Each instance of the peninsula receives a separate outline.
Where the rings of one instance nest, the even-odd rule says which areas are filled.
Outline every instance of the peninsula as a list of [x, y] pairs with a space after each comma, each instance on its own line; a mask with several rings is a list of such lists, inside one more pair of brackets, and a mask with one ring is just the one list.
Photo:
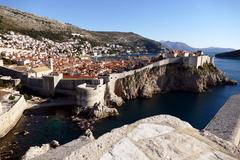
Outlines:
[[235, 50], [237, 51], [226, 52], [215, 55], [217, 58], [233, 59], [240, 59], [240, 50]]
[[[214, 57], [208, 56], [202, 50], [191, 51], [175, 50], [164, 47], [161, 43], [141, 36], [134, 33], [124, 32], [98, 32], [82, 29], [67, 23], [61, 23], [57, 21], [27, 13], [6, 7], [0, 6], [0, 81], [6, 83], [12, 83], [11, 87], [2, 87], [0, 91], [1, 95], [0, 104], [0, 138], [6, 135], [16, 124], [25, 110], [32, 106], [26, 100], [30, 93], [48, 99], [61, 97], [61, 102], [65, 104], [71, 104], [75, 106], [72, 120], [81, 121], [82, 117], [93, 120], [97, 120], [118, 115], [118, 108], [126, 101], [138, 98], [150, 98], [155, 94], [162, 94], [167, 92], [180, 91], [196, 93], [201, 93], [207, 91], [212, 87], [226, 85], [236, 85], [236, 81], [232, 80], [222, 71], [215, 66]], [[216, 125], [209, 127], [214, 133], [203, 132], [215, 138], [216, 142], [199, 132], [186, 122], [174, 117], [166, 115], [162, 115], [145, 119], [107, 134], [95, 141], [90, 130], [92, 126], [85, 126], [86, 136], [81, 137], [77, 140], [53, 150], [60, 145], [56, 142], [51, 146], [47, 144], [40, 147], [31, 148], [22, 159], [56, 159], [82, 159], [95, 159], [91, 156], [92, 151], [96, 151], [96, 159], [114, 159], [118, 157], [124, 158], [129, 156], [133, 159], [157, 159], [161, 158], [166, 159], [182, 158], [201, 159], [209, 158], [218, 159], [232, 159], [239, 158], [240, 153], [236, 148], [235, 144], [240, 142], [238, 138], [232, 143], [222, 142], [222, 137], [216, 139]], [[164, 147], [154, 146], [155, 137], [158, 142], [164, 141]], [[28, 95], [23, 95], [17, 90], [27, 89]], [[61, 157], [55, 154], [51, 152], [59, 152]], [[212, 121], [213, 125], [219, 122]], [[183, 149], [179, 146], [184, 144]], [[226, 146], [231, 148], [226, 150]]]
[[[124, 101], [136, 98], [150, 98], [153, 94], [175, 91], [204, 92], [210, 87], [228, 84], [236, 84], [236, 82], [231, 80], [221, 71], [215, 67], [213, 58], [206, 55], [201, 51], [191, 52], [175, 50], [170, 50], [163, 47], [159, 42], [156, 49], [156, 42], [146, 39], [143, 40], [151, 44], [152, 48], [142, 47], [135, 44], [133, 49], [129, 45], [133, 42], [144, 39], [131, 33], [98, 33], [87, 31], [51, 20], [5, 7], [0, 7], [1, 12], [0, 54], [2, 58], [0, 61], [0, 74], [4, 76], [9, 76], [10, 81], [18, 81], [22, 86], [27, 88], [39, 96], [48, 97], [58, 96], [59, 94], [72, 98], [72, 103], [76, 105], [76, 115], [98, 119], [118, 115], [116, 107], [122, 105]], [[95, 43], [102, 35], [111, 34], [121, 37], [114, 37], [119, 40], [123, 36], [129, 43], [123, 44], [112, 40], [112, 38], [107, 41], [102, 41], [106, 44]], [[146, 54], [136, 56], [130, 53], [139, 52], [150, 52], [154, 49], [157, 53], [154, 57], [146, 56]], [[53, 29], [48, 31], [52, 34], [46, 34], [46, 25], [40, 26], [41, 22], [48, 22], [49, 27]], [[23, 25], [27, 24], [32, 25], [33, 29], [31, 31], [27, 26], [17, 25], [17, 21], [24, 21]], [[16, 122], [12, 122], [1, 134], [5, 135]], [[111, 56], [112, 50], [121, 55], [126, 52], [128, 56]], [[21, 19], [24, 14], [27, 18]], [[64, 37], [57, 37], [64, 34]], [[22, 26], [27, 30], [22, 30]], [[101, 56], [106, 57], [101, 60]], [[65, 34], [61, 32], [63, 29]], [[37, 38], [35, 34], [38, 34]]]

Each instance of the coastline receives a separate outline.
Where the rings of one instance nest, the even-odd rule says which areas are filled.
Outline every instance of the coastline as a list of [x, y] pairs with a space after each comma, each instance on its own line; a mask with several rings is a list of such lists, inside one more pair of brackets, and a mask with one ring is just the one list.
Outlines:
[[[99, 159], [109, 157], [122, 157], [129, 156], [135, 159], [145, 153], [152, 159], [158, 159], [163, 157], [158, 154], [156, 156], [154, 151], [158, 148], [146, 150], [148, 148], [154, 148], [156, 144], [149, 143], [156, 140], [159, 144], [161, 148], [170, 143], [175, 145], [168, 146], [166, 150], [159, 149], [158, 152], [165, 156], [174, 158], [181, 157], [183, 154], [196, 159], [196, 155], [200, 155], [193, 148], [197, 147], [199, 149], [205, 148], [200, 157], [206, 159], [213, 158], [213, 154], [217, 160], [220, 157], [224, 159], [235, 160], [240, 158], [240, 152], [237, 144], [224, 138], [220, 137], [215, 133], [209, 132], [207, 125], [206, 130], [200, 131], [192, 127], [190, 124], [170, 115], [160, 115], [140, 120], [132, 124], [115, 129], [108, 133], [106, 133], [97, 139], [91, 138], [91, 133], [81, 137], [55, 149], [51, 148], [46, 149], [45, 145], [38, 147], [33, 147], [27, 152], [23, 158], [24, 160], [39, 159], [62, 159], [63, 157], [69, 159], [91, 159]], [[179, 151], [178, 154], [170, 154], [167, 150], [176, 150], [176, 147]], [[227, 121], [232, 118], [228, 111], [224, 119]], [[163, 137], [162, 141], [157, 141], [159, 137]], [[219, 117], [220, 110], [217, 116], [218, 118], [223, 118], [222, 115]], [[222, 108], [228, 108], [232, 105], [227, 105]], [[234, 99], [235, 103], [238, 103], [239, 99]], [[141, 143], [146, 139], [147, 143]], [[136, 146], [140, 147], [139, 149], [133, 148]], [[188, 148], [189, 144], [193, 147]], [[238, 119], [234, 119], [233, 121], [238, 121]], [[232, 101], [232, 97], [228, 101]], [[208, 156], [210, 152], [212, 156]], [[218, 125], [214, 126], [218, 128]], [[182, 154], [179, 154], [180, 150]], [[147, 147], [143, 146], [147, 145]]]
[[25, 110], [31, 107], [29, 106], [24, 98], [24, 96], [20, 96], [20, 97], [17, 101], [11, 108], [10, 110], [4, 113], [0, 116], [0, 138], [4, 137], [18, 122], [21, 117], [22, 117], [24, 110]]
[[[49, 140], [49, 142], [50, 142], [50, 141]], [[45, 141], [45, 143], [46, 143], [46, 142]]]
[[[34, 103], [24, 109], [30, 108], [34, 106], [35, 108], [59, 105], [73, 105], [77, 104], [76, 115], [85, 116], [91, 120], [95, 120], [118, 115], [118, 111], [115, 107], [123, 105], [124, 101], [139, 98], [151, 98], [153, 94], [164, 93], [174, 91], [183, 91], [198, 92], [200, 93], [205, 91], [212, 87], [220, 85], [230, 85], [237, 84], [237, 82], [230, 79], [221, 71], [215, 67], [212, 63], [202, 62], [199, 68], [191, 67], [185, 65], [185, 61], [191, 60], [188, 58], [174, 58], [170, 59], [164, 59], [139, 69], [121, 73], [112, 74], [108, 77], [103, 77], [103, 79], [95, 80], [92, 82], [97, 84], [89, 86], [88, 84], [82, 82], [83, 84], [77, 86], [77, 99], [75, 103], [75, 99], [69, 100], [54, 101], [40, 104], [40, 102], [36, 104]], [[77, 119], [76, 116], [72, 118], [75, 122], [83, 119]], [[2, 71], [9, 71], [9, 69], [2, 67]], [[20, 110], [20, 114], [18, 114], [17, 118], [18, 120], [20, 115], [24, 112]], [[210, 62], [208, 55], [206, 60]], [[58, 77], [56, 82], [58, 83], [60, 79]], [[194, 57], [194, 59], [198, 60], [198, 57]], [[16, 119], [13, 124], [17, 124]], [[66, 84], [64, 87], [69, 88]], [[12, 73], [17, 72], [12, 70]], [[21, 78], [21, 73], [18, 74]], [[88, 129], [89, 125], [88, 124], [86, 129]], [[74, 88], [72, 85], [70, 89]], [[44, 77], [43, 80], [47, 78]]]
[[[89, 99], [84, 99], [83, 102], [89, 102], [89, 104], [84, 104], [80, 105], [79, 109], [82, 114], [91, 117], [98, 119], [105, 118], [109, 116], [119, 115], [118, 114], [115, 109], [120, 106], [126, 101], [138, 98], [150, 98], [156, 94], [166, 93], [174, 91], [183, 91], [195, 93], [200, 93], [205, 92], [212, 88], [217, 86], [228, 85], [236, 85], [237, 81], [232, 80], [225, 75], [225, 73], [215, 67], [210, 65], [205, 67], [201, 69], [187, 68], [181, 65], [175, 64], [173, 65], [169, 65], [158, 67], [154, 67], [151, 69], [144, 69], [139, 72], [132, 75], [125, 76], [116, 80], [111, 80], [109, 85], [106, 85], [106, 91], [102, 91], [106, 96], [99, 101], [99, 94], [91, 94], [92, 90], [89, 89], [89, 93], [85, 95], [89, 95]], [[98, 96], [98, 99], [93, 97]], [[85, 92], [79, 92], [82, 94]]]

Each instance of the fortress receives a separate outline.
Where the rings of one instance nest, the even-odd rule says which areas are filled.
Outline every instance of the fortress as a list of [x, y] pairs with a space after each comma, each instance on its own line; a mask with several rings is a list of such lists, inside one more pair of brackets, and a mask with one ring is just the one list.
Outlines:
[[[91, 107], [95, 105], [93, 104], [100, 103], [106, 105], [106, 98], [113, 102], [120, 103], [122, 102], [122, 98], [117, 96], [114, 92], [115, 88], [115, 82], [119, 79], [125, 78], [125, 77], [133, 75], [146, 69], [152, 69], [150, 68], [165, 66], [171, 64], [181, 64], [187, 67], [197, 68], [202, 65], [206, 63], [210, 64], [214, 64], [214, 59], [206, 55], [199, 56], [179, 57], [174, 58], [170, 58], [164, 59], [143, 67], [135, 70], [125, 71], [121, 73], [113, 73], [106, 76], [102, 76], [98, 78], [84, 78], [80, 79], [68, 78], [63, 78], [63, 74], [43, 74], [40, 76], [34, 76], [27, 74], [24, 72], [17, 71], [9, 67], [5, 66], [0, 62], [1, 66], [0, 67], [0, 75], [10, 76], [16, 79], [20, 79], [22, 84], [35, 91], [41, 95], [48, 96], [53, 96], [56, 94], [61, 94], [68, 95], [76, 97], [76, 103], [78, 106]], [[53, 61], [51, 59], [49, 63]], [[52, 69], [52, 67], [49, 68]]]

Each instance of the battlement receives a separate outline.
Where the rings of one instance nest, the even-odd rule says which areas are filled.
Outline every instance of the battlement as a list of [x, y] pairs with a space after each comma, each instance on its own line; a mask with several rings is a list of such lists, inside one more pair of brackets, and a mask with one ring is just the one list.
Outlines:
[[205, 63], [209, 63], [214, 64], [214, 59], [210, 57], [205, 55], [200, 56], [180, 57], [164, 59], [154, 63], [150, 64], [138, 69], [116, 73], [109, 74], [108, 76], [104, 76], [100, 78], [68, 79], [64, 79], [62, 74], [56, 75], [44, 75], [41, 77], [31, 77], [24, 72], [18, 71], [4, 66], [0, 66], [0, 74], [8, 76], [15, 78], [21, 79], [21, 82], [30, 88], [45, 96], [52, 96], [56, 93], [66, 94], [72, 96], [76, 95], [77, 99], [77, 104], [83, 106], [91, 106], [95, 103], [104, 102], [104, 98], [107, 93], [116, 97], [114, 94], [114, 89], [116, 80], [130, 76], [147, 69], [151, 69], [155, 67], [159, 67], [171, 64], [182, 64], [186, 66], [191, 67], [197, 68]]

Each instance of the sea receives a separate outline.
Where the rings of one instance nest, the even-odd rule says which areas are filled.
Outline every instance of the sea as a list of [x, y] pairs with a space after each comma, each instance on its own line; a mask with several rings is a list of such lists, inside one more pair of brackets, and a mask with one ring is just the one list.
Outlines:
[[[213, 88], [204, 93], [175, 92], [169, 93], [159, 94], [150, 99], [139, 99], [128, 101], [122, 106], [118, 108], [120, 115], [116, 117], [108, 118], [99, 121], [95, 123], [93, 133], [95, 137], [99, 137], [105, 133], [110, 131], [115, 128], [120, 127], [124, 125], [133, 123], [138, 120], [156, 115], [165, 114], [175, 116], [189, 123], [194, 127], [200, 130], [205, 127], [224, 104], [230, 96], [240, 93], [240, 84], [233, 86], [221, 86]], [[0, 140], [0, 159], [19, 159], [30, 148], [28, 147], [39, 145], [50, 142], [53, 140], [57, 140], [60, 144], [64, 144], [77, 138], [83, 134], [83, 132], [79, 126], [70, 120], [72, 106], [58, 107], [57, 106], [52, 108], [46, 108], [28, 112], [25, 112], [19, 122], [13, 130]], [[240, 60], [220, 59], [215, 58], [215, 65], [222, 70], [231, 78], [240, 82]], [[26, 135], [23, 135], [23, 131], [30, 132]]]

